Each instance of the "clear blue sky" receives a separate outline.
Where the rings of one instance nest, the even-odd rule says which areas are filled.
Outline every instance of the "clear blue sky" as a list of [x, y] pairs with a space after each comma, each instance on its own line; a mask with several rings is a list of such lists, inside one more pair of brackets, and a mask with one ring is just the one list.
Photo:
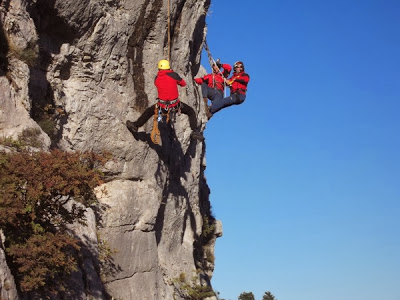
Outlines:
[[[236, 300], [242, 291], [253, 292], [257, 300], [261, 300], [263, 293], [269, 290], [280, 300], [400, 300], [400, 1], [382, 0], [304, 0], [223, 1], [213, 0], [208, 18], [208, 43], [214, 57], [231, 64], [241, 59], [251, 77], [247, 98], [243, 104], [219, 111], [209, 122], [206, 129], [207, 181], [211, 189], [210, 199], [215, 217], [223, 222], [224, 235], [216, 243], [216, 266], [212, 283], [223, 299]], [[203, 55], [202, 62], [210, 72], [207, 57]]]

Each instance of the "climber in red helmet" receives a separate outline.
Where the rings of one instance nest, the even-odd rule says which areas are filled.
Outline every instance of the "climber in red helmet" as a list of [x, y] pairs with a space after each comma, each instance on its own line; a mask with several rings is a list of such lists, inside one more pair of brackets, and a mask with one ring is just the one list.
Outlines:
[[[229, 64], [221, 64], [219, 58], [212, 66], [212, 73], [206, 75], [202, 77], [194, 79], [197, 84], [201, 85], [203, 99], [206, 106], [206, 113], [208, 118], [212, 117], [208, 106], [208, 98], [212, 101], [221, 100], [224, 96], [225, 83], [225, 79], [229, 76], [232, 68]], [[220, 70], [223, 69], [223, 71]]]
[[233, 68], [234, 72], [232, 76], [227, 81], [226, 79], [226, 83], [230, 88], [230, 96], [220, 99], [213, 101], [210, 109], [211, 115], [226, 107], [233, 105], [237, 105], [243, 103], [246, 97], [247, 88], [248, 82], [249, 84], [250, 77], [245, 71], [243, 61], [236, 61]]
[[141, 116], [134, 122], [127, 120], [126, 123], [127, 128], [133, 133], [137, 132], [138, 128], [144, 125], [154, 114], [156, 105], [165, 113], [168, 113], [172, 110], [176, 111], [179, 110], [188, 116], [190, 125], [192, 132], [191, 137], [200, 140], [204, 140], [202, 133], [197, 130], [197, 119], [193, 108], [179, 100], [178, 85], [182, 87], [186, 86], [186, 81], [170, 68], [169, 60], [160, 60], [158, 64], [158, 72], [154, 82], [155, 86], [157, 87], [158, 93], [157, 103], [147, 108]]

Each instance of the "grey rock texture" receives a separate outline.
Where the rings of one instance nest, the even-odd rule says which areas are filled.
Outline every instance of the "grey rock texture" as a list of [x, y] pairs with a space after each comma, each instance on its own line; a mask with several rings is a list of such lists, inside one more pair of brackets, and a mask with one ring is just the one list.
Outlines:
[[7, 264], [3, 245], [5, 238], [2, 231], [0, 229], [0, 299], [4, 299], [15, 300], [19, 299], [18, 295], [13, 278]]
[[[30, 118], [30, 112], [32, 107], [32, 103], [29, 94], [29, 81], [30, 73], [28, 65], [22, 61], [18, 59], [20, 50], [28, 48], [29, 42], [36, 43], [38, 38], [33, 21], [25, 9], [23, 4], [20, 0], [16, 0], [11, 3], [11, 1], [2, 1], [0, 7], [0, 43], [0, 125], [1, 135], [16, 138], [21, 134], [24, 129], [31, 128], [35, 128], [40, 129], [36, 122]], [[50, 146], [50, 138], [43, 133], [40, 138], [46, 147]], [[11, 51], [14, 55], [6, 55]]]
[[[172, 68], [184, 78], [188, 85], [180, 90], [180, 99], [194, 108], [197, 114], [199, 129], [204, 130], [206, 119], [199, 89], [192, 83], [200, 68], [200, 54], [206, 32], [205, 20], [210, 0], [172, 0], [170, 10], [170, 43], [168, 43], [168, 12], [167, 1], [157, 0], [1, 0], [0, 5], [0, 25], [5, 29], [0, 35], [2, 43], [0, 50], [0, 136], [11, 136], [15, 138], [26, 128], [44, 128], [43, 124], [52, 124], [51, 128], [40, 134], [45, 150], [55, 146], [66, 151], [108, 151], [114, 158], [104, 167], [108, 181], [95, 189], [101, 207], [100, 220], [95, 220], [94, 212], [88, 209], [88, 227], [76, 226], [75, 230], [87, 247], [87, 252], [81, 253], [81, 269], [73, 278], [77, 286], [77, 299], [185, 299], [187, 293], [176, 280], [180, 277], [193, 278], [192, 285], [209, 285], [214, 266], [213, 257], [215, 239], [222, 234], [222, 226], [211, 217], [208, 188], [204, 174], [205, 166], [205, 143], [190, 139], [191, 129], [186, 115], [177, 115], [175, 124], [161, 124], [162, 145], [154, 145], [150, 140], [151, 120], [133, 136], [125, 126], [126, 120], [135, 120], [156, 98], [156, 90], [153, 83], [157, 70], [157, 61], [170, 55]], [[111, 260], [99, 267], [99, 243], [107, 244], [113, 254]], [[32, 61], [17, 52], [37, 54], [37, 61]], [[46, 109], [60, 106], [62, 113]], [[219, 230], [205, 234], [211, 225]]]

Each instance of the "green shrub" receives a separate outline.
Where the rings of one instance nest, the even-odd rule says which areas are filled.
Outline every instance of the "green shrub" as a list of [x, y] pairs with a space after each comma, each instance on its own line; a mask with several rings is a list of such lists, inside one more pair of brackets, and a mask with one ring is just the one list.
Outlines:
[[4, 146], [12, 148], [18, 151], [25, 147], [27, 145], [25, 145], [19, 140], [14, 140], [13, 138], [9, 137], [3, 137], [5, 138], [0, 138], [0, 144]]
[[49, 118], [43, 118], [39, 120], [37, 120], [37, 123], [48, 136], [52, 139], [54, 139], [54, 135], [56, 124], [56, 123], [53, 119]]
[[23, 130], [21, 134], [19, 136], [19, 140], [25, 145], [26, 145], [38, 148], [42, 147], [42, 143], [38, 138], [41, 132], [40, 129], [36, 128], [28, 128], [24, 130]]
[[203, 216], [203, 220], [202, 233], [201, 235], [202, 237], [205, 241], [209, 241], [214, 235], [215, 230], [216, 228], [215, 221], [210, 221], [210, 218], [207, 216]]
[[195, 282], [197, 281], [197, 276], [193, 276], [190, 283], [186, 282], [186, 277], [185, 273], [181, 273], [178, 278], [174, 279], [173, 281], [177, 286], [180, 291], [186, 299], [195, 300], [201, 300], [206, 298], [211, 297], [216, 295], [212, 288], [209, 286], [205, 286], [199, 285]]
[[38, 128], [28, 128], [23, 130], [21, 134], [19, 135], [17, 140], [14, 140], [14, 139], [10, 137], [0, 138], [0, 144], [14, 149], [18, 151], [20, 151], [24, 149], [29, 146], [37, 148], [41, 148], [43, 145], [41, 141], [38, 138], [41, 132]]

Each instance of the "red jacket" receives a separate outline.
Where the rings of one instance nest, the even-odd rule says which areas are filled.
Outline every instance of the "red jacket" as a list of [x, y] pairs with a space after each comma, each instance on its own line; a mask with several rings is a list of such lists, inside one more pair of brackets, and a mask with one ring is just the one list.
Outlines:
[[206, 74], [204, 77], [199, 78], [195, 78], [195, 82], [198, 84], [206, 83], [209, 87], [218, 89], [219, 90], [223, 91], [224, 89], [224, 79], [221, 75], [221, 73], [222, 73], [225, 78], [227, 78], [228, 77], [230, 73], [232, 68], [229, 64], [222, 64], [223, 72]]
[[227, 80], [228, 82], [232, 82], [232, 84], [230, 86], [231, 93], [233, 93], [237, 92], [242, 94], [246, 94], [247, 88], [248, 82], [249, 84], [250, 77], [247, 73], [243, 72], [239, 73], [234, 73], [232, 77]]
[[[165, 101], [172, 101], [177, 99], [175, 103], [171, 104], [170, 107], [176, 106], [179, 102], [178, 84], [183, 87], [186, 86], [186, 82], [175, 72], [172, 70], [159, 70], [155, 79], [154, 83], [157, 88], [158, 92], [158, 99]], [[166, 104], [160, 103], [158, 104], [163, 108], [165, 108]]]

